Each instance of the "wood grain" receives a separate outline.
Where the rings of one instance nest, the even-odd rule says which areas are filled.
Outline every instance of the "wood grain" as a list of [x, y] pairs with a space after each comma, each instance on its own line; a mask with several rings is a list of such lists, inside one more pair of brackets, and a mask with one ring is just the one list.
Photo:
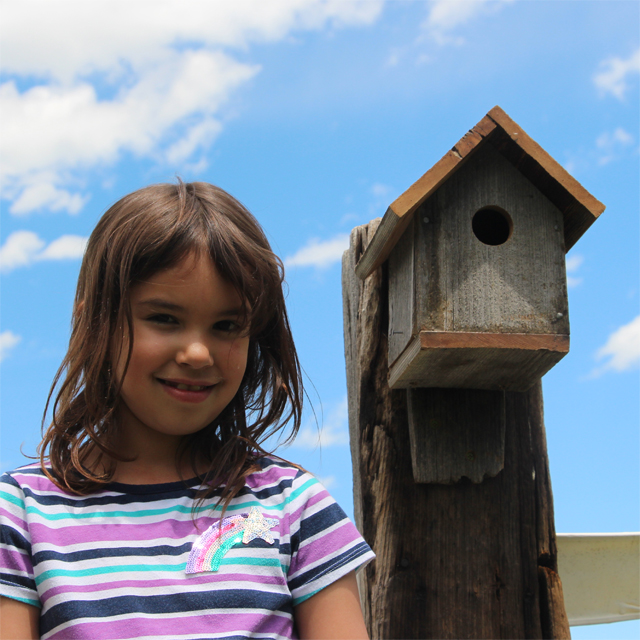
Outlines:
[[419, 335], [421, 349], [438, 348], [482, 348], [528, 350], [545, 350], [565, 353], [569, 352], [569, 336], [553, 334], [536, 334], [467, 332], [421, 331]]
[[474, 483], [479, 483], [488, 478], [496, 476], [504, 467], [505, 409], [504, 392], [494, 391], [429, 388], [416, 388], [407, 390], [407, 407], [413, 475], [415, 483], [452, 484], [466, 478]]

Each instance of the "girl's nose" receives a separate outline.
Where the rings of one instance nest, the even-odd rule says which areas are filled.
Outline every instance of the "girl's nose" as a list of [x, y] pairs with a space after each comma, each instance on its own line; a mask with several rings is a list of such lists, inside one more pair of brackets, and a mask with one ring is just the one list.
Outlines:
[[214, 362], [212, 353], [208, 347], [200, 340], [193, 340], [183, 347], [178, 353], [176, 357], [177, 364], [184, 364], [194, 368], [202, 368], [212, 366]]

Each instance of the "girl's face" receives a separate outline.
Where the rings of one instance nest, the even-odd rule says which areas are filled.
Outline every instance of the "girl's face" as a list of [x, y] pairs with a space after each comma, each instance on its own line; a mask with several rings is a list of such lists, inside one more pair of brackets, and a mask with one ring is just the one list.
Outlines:
[[[133, 323], [133, 345], [129, 365], [122, 381], [119, 415], [123, 429], [124, 444], [139, 450], [125, 453], [140, 453], [141, 447], [158, 445], [159, 434], [177, 447], [182, 436], [198, 432], [214, 420], [230, 402], [238, 390], [246, 368], [249, 340], [247, 327], [240, 326], [243, 301], [233, 287], [222, 278], [208, 257], [190, 255], [175, 267], [168, 269], [133, 287], [130, 299]], [[116, 375], [121, 378], [128, 346], [125, 339], [117, 359]]]

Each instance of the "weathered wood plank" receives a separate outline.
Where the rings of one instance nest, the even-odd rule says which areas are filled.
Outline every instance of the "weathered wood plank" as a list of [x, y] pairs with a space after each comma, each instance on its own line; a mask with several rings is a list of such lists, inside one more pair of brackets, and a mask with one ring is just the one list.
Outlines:
[[526, 391], [566, 355], [568, 349], [566, 342], [558, 338], [559, 346], [551, 344], [549, 349], [535, 348], [527, 349], [518, 347], [510, 348], [504, 345], [500, 347], [486, 347], [478, 344], [466, 347], [449, 347], [441, 345], [434, 348], [421, 348], [421, 333], [407, 347], [391, 366], [389, 372], [389, 385], [396, 389], [416, 387], [468, 388], [520, 391]]
[[569, 335], [547, 334], [510, 333], [461, 332], [448, 331], [421, 331], [419, 335], [421, 348], [425, 349], [432, 348], [450, 348], [454, 349], [469, 348], [510, 349], [559, 351], [565, 353], [569, 350]]
[[389, 335], [389, 361], [393, 362], [404, 350], [411, 340], [415, 332], [414, 295], [414, 275], [415, 271], [412, 227], [414, 223], [413, 219], [408, 228], [389, 256]]
[[564, 601], [562, 586], [558, 573], [546, 567], [542, 566], [539, 569], [539, 576], [541, 596], [541, 613], [543, 622], [543, 626], [547, 631], [545, 638], [555, 638], [563, 640], [570, 640], [571, 636], [568, 618], [564, 606], [560, 606]]
[[452, 484], [465, 477], [474, 483], [480, 483], [486, 478], [494, 477], [504, 468], [505, 424], [505, 403], [504, 392], [492, 391], [431, 388], [420, 388], [407, 390], [408, 418], [413, 474], [415, 483]]

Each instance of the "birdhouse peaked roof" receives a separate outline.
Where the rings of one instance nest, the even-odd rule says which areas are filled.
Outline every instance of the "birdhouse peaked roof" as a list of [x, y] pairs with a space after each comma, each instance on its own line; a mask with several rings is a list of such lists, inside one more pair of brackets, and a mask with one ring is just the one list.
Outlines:
[[580, 185], [572, 176], [518, 126], [500, 107], [496, 106], [475, 126], [459, 140], [453, 148], [389, 206], [376, 232], [357, 265], [356, 272], [359, 277], [364, 279], [385, 261], [411, 220], [414, 212], [483, 145], [490, 144], [496, 149], [562, 212], [564, 220], [564, 236], [566, 251], [570, 249], [604, 210], [605, 206]]

